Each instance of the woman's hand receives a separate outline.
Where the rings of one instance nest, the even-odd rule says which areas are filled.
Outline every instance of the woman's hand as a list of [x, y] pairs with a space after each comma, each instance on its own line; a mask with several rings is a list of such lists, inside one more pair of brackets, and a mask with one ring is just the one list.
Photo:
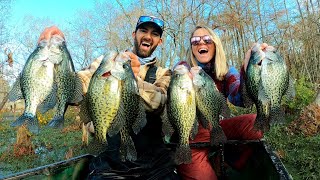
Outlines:
[[43, 40], [50, 40], [53, 35], [58, 35], [62, 37], [64, 40], [65, 38], [63, 33], [58, 27], [54, 26], [49, 27], [45, 28], [43, 32], [40, 35], [39, 40], [38, 38], [38, 43]]
[[244, 62], [244, 69], [246, 72], [247, 67], [251, 54], [252, 51], [256, 52], [257, 51], [261, 50], [265, 52], [268, 51], [275, 51], [276, 49], [272, 46], [270, 46], [266, 43], [258, 44], [260, 43], [254, 43], [250, 49], [246, 52]]

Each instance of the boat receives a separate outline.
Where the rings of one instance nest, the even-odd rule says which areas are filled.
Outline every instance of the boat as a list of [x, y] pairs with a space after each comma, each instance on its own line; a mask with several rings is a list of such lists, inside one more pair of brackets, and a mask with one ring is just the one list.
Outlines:
[[[278, 156], [266, 142], [263, 138], [262, 140], [247, 140], [243, 141], [235, 140], [229, 140], [225, 143], [215, 147], [212, 147], [212, 152], [209, 158], [211, 161], [219, 179], [224, 180], [248, 180], [252, 179], [267, 180], [292, 180], [292, 176], [291, 176]], [[9, 175], [3, 178], [7, 180], [18, 179], [48, 179], [52, 180], [59, 179], [84, 179], [90, 173], [88, 169], [90, 161], [94, 156], [90, 154], [86, 154], [69, 159], [20, 172]], [[243, 168], [240, 170], [235, 169], [232, 165], [233, 155], [244, 149], [251, 149], [252, 154], [248, 158]], [[209, 147], [210, 143], [194, 143], [189, 145], [192, 148], [200, 148]]]

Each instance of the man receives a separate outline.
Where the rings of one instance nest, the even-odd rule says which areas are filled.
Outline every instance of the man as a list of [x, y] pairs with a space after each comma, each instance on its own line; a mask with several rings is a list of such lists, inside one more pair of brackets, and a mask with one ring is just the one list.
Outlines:
[[[105, 152], [94, 158], [90, 164], [90, 172], [89, 179], [175, 179], [179, 179], [177, 175], [174, 171], [175, 166], [172, 158], [173, 152], [165, 146], [162, 135], [160, 114], [166, 101], [166, 95], [170, 80], [171, 73], [168, 69], [155, 66], [157, 59], [152, 55], [157, 46], [162, 44], [162, 35], [164, 27], [164, 22], [159, 18], [152, 16], [140, 16], [135, 29], [132, 35], [134, 42], [134, 47], [126, 52], [131, 59], [131, 67], [136, 77], [140, 95], [144, 99], [147, 116], [147, 125], [136, 135], [132, 135], [138, 155], [138, 159], [133, 162], [128, 161], [122, 162], [119, 158], [119, 154], [120, 139], [119, 135], [113, 136], [112, 138], [108, 137], [108, 145]], [[90, 68], [79, 72], [83, 79], [85, 92], [89, 83], [88, 78], [89, 80], [101, 61], [101, 59], [94, 62]], [[45, 39], [49, 39], [56, 34], [64, 37], [63, 33], [56, 27], [52, 27], [46, 28], [40, 36], [39, 41]]]

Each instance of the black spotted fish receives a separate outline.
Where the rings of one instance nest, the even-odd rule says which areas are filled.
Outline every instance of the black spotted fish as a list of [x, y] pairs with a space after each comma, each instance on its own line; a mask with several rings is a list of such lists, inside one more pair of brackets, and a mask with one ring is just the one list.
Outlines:
[[162, 116], [163, 124], [163, 131], [166, 136], [171, 137], [173, 131], [176, 131], [178, 136], [178, 144], [176, 148], [175, 157], [175, 164], [183, 164], [191, 163], [191, 150], [189, 144], [189, 138], [193, 139], [198, 131], [198, 123], [196, 117], [196, 96], [191, 77], [189, 75], [189, 70], [187, 66], [183, 65], [178, 65], [174, 68], [172, 78], [169, 85], [167, 93], [167, 104]]
[[220, 93], [215, 84], [212, 78], [200, 67], [196, 66], [191, 68], [190, 72], [192, 73], [193, 78], [193, 82], [195, 90], [197, 108], [199, 112], [199, 118], [205, 128], [211, 128], [211, 145], [217, 145], [220, 143], [224, 143], [227, 139], [219, 123], [219, 119], [220, 121], [219, 115], [222, 114], [226, 117], [230, 117], [230, 111], [227, 105], [226, 98]]
[[124, 53], [117, 53], [113, 52], [106, 56], [103, 60], [91, 79], [85, 99], [85, 104], [81, 105], [82, 116], [89, 121], [93, 121], [95, 136], [94, 142], [91, 146], [95, 145], [98, 149], [93, 150], [95, 154], [97, 154], [104, 150], [103, 147], [107, 146], [107, 135], [111, 137], [119, 133], [120, 135], [120, 146], [119, 150], [120, 158], [123, 161], [128, 160], [133, 161], [137, 159], [137, 154], [134, 143], [131, 136], [132, 133], [137, 134], [146, 124], [146, 116], [142, 98], [139, 95], [137, 83], [132, 71], [129, 57]]
[[25, 99], [25, 109], [23, 114], [15, 121], [10, 126], [20, 126], [25, 123], [31, 132], [38, 133], [39, 131], [38, 121], [36, 117], [36, 113], [39, 109], [40, 113], [44, 113], [50, 109], [57, 107], [53, 121], [50, 122], [49, 126], [61, 127], [64, 121], [63, 117], [69, 103], [79, 103], [82, 99], [82, 87], [81, 80], [76, 76], [71, 58], [67, 49], [63, 38], [56, 35], [49, 40], [42, 40], [37, 47], [28, 58], [24, 67], [9, 94], [9, 100], [14, 101], [20, 99]]
[[51, 99], [51, 101], [47, 103], [52, 105], [48, 108], [53, 108], [56, 102], [55, 93], [56, 87], [54, 79], [55, 77], [54, 63], [50, 59], [51, 57], [50, 42], [46, 41], [42, 41], [38, 46], [31, 54], [28, 58], [24, 66], [22, 71], [13, 86], [9, 93], [9, 101], [15, 101], [19, 99], [24, 99], [25, 103], [24, 113], [16, 120], [10, 126], [20, 126], [26, 124], [28, 128], [31, 132], [38, 133], [39, 129], [38, 125], [38, 121], [36, 115], [37, 108], [40, 104], [44, 103], [46, 99]]
[[52, 37], [51, 42], [56, 41], [56, 42], [52, 43], [57, 45], [50, 47], [54, 58], [52, 58], [55, 65], [55, 80], [57, 87], [56, 97], [57, 97], [56, 111], [54, 116], [52, 120], [48, 124], [49, 127], [58, 128], [62, 128], [64, 124], [64, 115], [69, 105], [75, 105], [79, 103], [83, 99], [82, 92], [82, 83], [80, 79], [76, 74], [73, 62], [65, 42], [61, 37], [61, 39]]
[[265, 132], [269, 130], [270, 124], [277, 123], [282, 123], [284, 120], [284, 113], [281, 109], [281, 101], [283, 96], [285, 95], [289, 98], [293, 97], [295, 92], [293, 82], [289, 75], [289, 71], [283, 58], [273, 49], [268, 49], [263, 52], [257, 44], [252, 50], [251, 56], [249, 60], [248, 66], [246, 72], [246, 90], [249, 96], [255, 104], [257, 111], [257, 116], [254, 127]]

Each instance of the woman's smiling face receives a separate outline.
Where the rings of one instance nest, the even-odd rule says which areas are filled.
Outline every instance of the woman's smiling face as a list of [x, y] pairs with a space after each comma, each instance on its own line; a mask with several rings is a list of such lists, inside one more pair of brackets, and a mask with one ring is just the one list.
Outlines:
[[193, 33], [193, 37], [201, 37], [200, 42], [197, 44], [191, 45], [193, 54], [198, 61], [203, 64], [205, 64], [211, 61], [213, 58], [215, 54], [215, 45], [213, 41], [211, 40], [212, 43], [207, 43], [203, 40], [203, 36], [207, 36], [206, 35], [210, 36], [209, 32], [205, 29], [203, 28], [199, 28]]

